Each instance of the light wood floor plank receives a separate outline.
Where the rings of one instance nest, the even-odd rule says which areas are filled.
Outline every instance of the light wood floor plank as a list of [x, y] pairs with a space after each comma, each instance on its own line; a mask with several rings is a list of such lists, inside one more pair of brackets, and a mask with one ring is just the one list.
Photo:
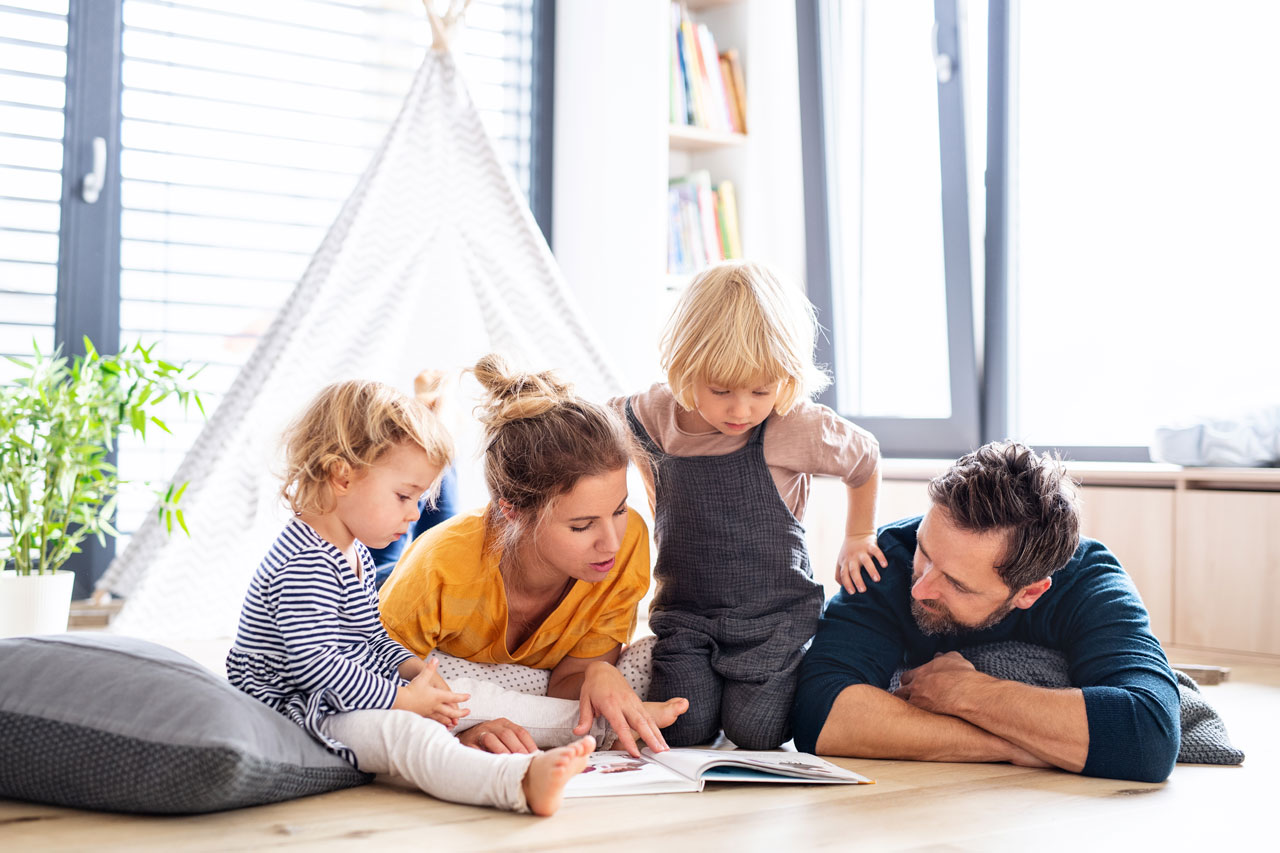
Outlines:
[[846, 760], [836, 761], [878, 781], [872, 786], [796, 786], [710, 785], [703, 793], [569, 800], [555, 818], [542, 819], [444, 803], [382, 783], [275, 805], [193, 817], [141, 817], [101, 814], [0, 800], [0, 850], [112, 850], [154, 851], [428, 849], [439, 851], [700, 851], [781, 851], [832, 848], [882, 850], [1058, 850], [1167, 849], [1252, 847], [1271, 834], [1274, 792], [1280, 789], [1280, 736], [1274, 721], [1280, 718], [1280, 667], [1239, 663], [1226, 683], [1202, 689], [1225, 719], [1234, 742], [1249, 755], [1243, 768], [1180, 765], [1167, 783], [1157, 785], [1085, 778], [1066, 773], [1009, 766]]

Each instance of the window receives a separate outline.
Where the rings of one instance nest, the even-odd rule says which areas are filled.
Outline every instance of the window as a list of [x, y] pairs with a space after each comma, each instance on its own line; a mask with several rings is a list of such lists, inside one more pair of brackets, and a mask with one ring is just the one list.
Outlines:
[[[824, 97], [805, 106], [806, 175], [812, 158], [828, 170], [820, 183], [806, 178], [806, 196], [825, 191], [830, 198], [810, 207], [810, 278], [816, 302], [830, 302], [838, 408], [878, 433], [890, 454], [958, 456], [980, 441], [1010, 436], [1086, 459], [1145, 460], [1153, 428], [1185, 417], [1218, 416], [1277, 403], [1276, 372], [1268, 331], [1280, 309], [1280, 288], [1268, 250], [1280, 219], [1272, 200], [1280, 189], [1280, 164], [1272, 152], [1280, 135], [1280, 114], [1269, 107], [1266, 35], [1280, 23], [1280, 9], [1262, 0], [1060, 4], [1015, 2], [822, 3], [798, 0], [801, 45], [818, 44]], [[986, 156], [986, 193], [970, 193], [965, 215], [982, 309], [980, 330], [951, 278], [951, 243], [943, 238], [946, 294], [939, 289], [937, 220], [946, 221], [955, 194], [947, 185], [971, 186], [956, 169], [965, 162], [974, 176]], [[938, 78], [935, 101], [941, 121], [924, 125], [922, 71], [930, 35], [962, 81], [964, 122], [947, 122], [950, 83]], [[946, 411], [936, 375], [949, 367], [951, 412], [966, 396], [983, 415], [979, 434], [924, 432], [918, 426]], [[957, 386], [956, 329], [982, 332], [982, 371]], [[874, 391], [876, 374], [927, 398], [886, 407]], [[875, 115], [877, 68], [898, 109], [890, 115]], [[941, 312], [951, 338], [946, 357], [936, 350]], [[941, 190], [926, 163], [936, 133]], [[850, 162], [874, 177], [851, 180], [841, 174]], [[887, 268], [875, 259], [887, 246], [893, 258]], [[876, 136], [910, 135], [889, 146]], [[883, 192], [874, 178], [896, 175]], [[812, 8], [813, 34], [802, 24]]]
[[[67, 29], [66, 0], [10, 0], [0, 10], [0, 356], [30, 353], [33, 342], [46, 353], [54, 347], [62, 178]], [[10, 378], [17, 367], [0, 358], [0, 382]]]
[[[0, 352], [29, 353], [33, 336], [46, 351], [58, 340], [74, 353], [84, 333], [104, 350], [141, 339], [167, 360], [208, 364], [200, 379], [205, 408], [211, 412], [302, 273], [395, 117], [432, 38], [419, 0], [294, 0], [285, 4], [241, 0], [124, 0], [117, 4], [68, 0], [8, 0], [0, 8], [0, 259]], [[453, 48], [464, 79], [502, 158], [509, 164], [545, 232], [549, 229], [549, 152], [553, 0], [473, 0]], [[176, 409], [165, 416], [174, 435], [121, 440], [117, 462], [125, 479], [161, 481], [171, 475], [204, 423], [195, 412], [185, 418]], [[58, 217], [65, 180], [77, 194], [94, 135], [108, 143], [108, 185], [98, 205], [64, 202], [74, 218]], [[118, 526], [127, 535], [153, 503], [149, 490], [122, 492]], [[63, 79], [81, 80], [93, 93], [69, 90], [64, 134]], [[93, 578], [104, 569], [110, 554], [93, 554]], [[63, 135], [73, 165], [63, 166]], [[66, 74], [69, 61], [83, 73]]]
[[1146, 446], [1155, 427], [1184, 418], [1223, 416], [1280, 403], [1280, 374], [1274, 339], [1280, 296], [1274, 249], [1280, 230], [1280, 158], [1280, 122], [1270, 81], [1271, 34], [1280, 29], [1280, 6], [1265, 0], [1169, 3], [1147, 0], [1112, 3], [1090, 0], [1065, 7], [1036, 3], [1014, 4], [1009, 27], [1015, 49], [1010, 66], [1010, 263], [1008, 328], [1010, 429], [1035, 444]]
[[819, 41], [819, 50], [801, 49], [801, 90], [811, 294], [830, 336], [831, 350], [824, 354], [837, 379], [827, 402], [877, 434], [885, 453], [939, 452], [975, 440], [978, 434], [976, 361], [973, 340], [969, 219], [961, 66], [952, 59], [943, 72], [934, 54], [956, 56], [955, 3], [938, 4], [949, 9], [936, 26], [933, 4], [871, 0], [802, 2], [798, 4], [798, 30]]

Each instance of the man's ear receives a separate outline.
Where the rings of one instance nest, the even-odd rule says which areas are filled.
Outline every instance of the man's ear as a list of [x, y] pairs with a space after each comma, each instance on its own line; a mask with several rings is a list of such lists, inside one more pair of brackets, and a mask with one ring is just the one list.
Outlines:
[[1032, 606], [1051, 586], [1051, 577], [1047, 577], [1041, 580], [1023, 587], [1014, 597], [1013, 606], [1018, 609], [1026, 609]]

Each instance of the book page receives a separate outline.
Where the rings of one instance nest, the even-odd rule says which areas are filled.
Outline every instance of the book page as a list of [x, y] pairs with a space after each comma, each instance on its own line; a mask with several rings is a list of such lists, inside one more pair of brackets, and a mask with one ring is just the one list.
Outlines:
[[584, 771], [571, 779], [564, 790], [565, 798], [664, 793], [693, 792], [701, 791], [702, 782], [683, 777], [676, 772], [652, 761], [647, 757], [633, 758], [624, 751], [599, 751], [588, 756], [588, 764]]
[[[644, 755], [684, 776], [717, 781], [762, 781], [852, 784], [867, 783], [871, 780], [810, 754], [787, 751], [757, 751], [701, 749], [675, 749], [654, 755], [646, 749]], [[766, 780], [757, 777], [757, 773], [767, 774], [773, 778]], [[734, 770], [755, 771], [750, 773], [734, 774]]]

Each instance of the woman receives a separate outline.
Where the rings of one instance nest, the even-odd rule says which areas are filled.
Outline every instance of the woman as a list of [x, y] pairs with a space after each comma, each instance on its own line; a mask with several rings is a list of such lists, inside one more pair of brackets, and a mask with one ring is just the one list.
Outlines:
[[[551, 671], [546, 695], [579, 701], [578, 723], [572, 731], [586, 733], [596, 717], [604, 717], [617, 736], [619, 745], [637, 755], [636, 735], [654, 750], [667, 749], [659, 728], [671, 724], [688, 706], [683, 699], [645, 704], [615, 666], [634, 629], [637, 605], [649, 583], [648, 536], [643, 520], [627, 506], [626, 466], [636, 447], [624, 423], [612, 411], [576, 397], [554, 373], [526, 374], [512, 371], [499, 356], [487, 355], [473, 370], [487, 395], [480, 417], [486, 428], [485, 475], [492, 501], [482, 510], [453, 517], [413, 542], [381, 592], [381, 615], [391, 637], [421, 656], [438, 651], [476, 663], [517, 665]], [[534, 746], [520, 726], [498, 719], [464, 732], [462, 740], [493, 751], [526, 750]]]

